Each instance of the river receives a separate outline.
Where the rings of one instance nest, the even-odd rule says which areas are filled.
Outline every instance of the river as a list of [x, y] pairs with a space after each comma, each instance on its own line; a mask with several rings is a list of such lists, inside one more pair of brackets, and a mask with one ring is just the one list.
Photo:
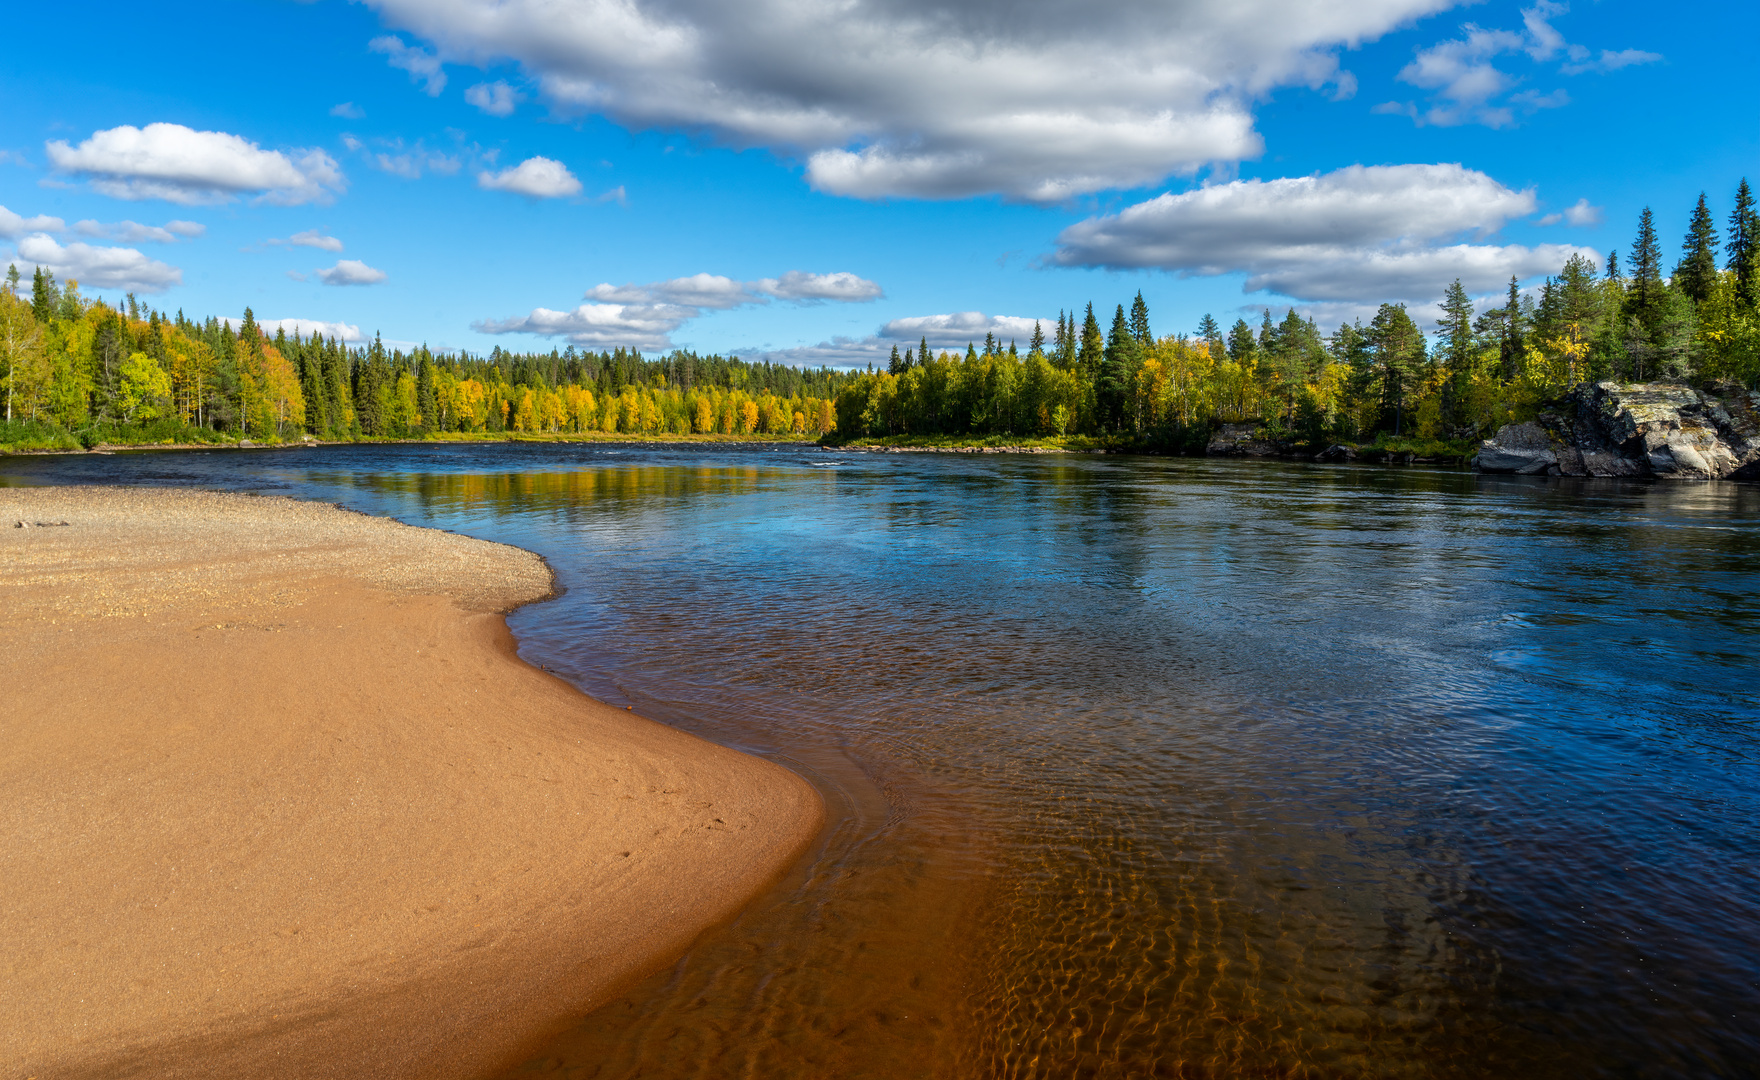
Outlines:
[[1482, 476], [1460, 471], [1137, 457], [837, 453], [818, 448], [490, 444], [0, 458], [0, 484], [109, 482], [200, 485], [313, 498], [533, 549], [552, 562], [565, 593], [510, 617], [523, 652], [599, 698], [788, 765], [818, 784], [832, 813], [819, 845], [780, 886], [671, 967], [582, 1021], [514, 1074], [584, 1077], [1684, 1077], [1754, 1075], [1760, 1041], [1760, 487]]

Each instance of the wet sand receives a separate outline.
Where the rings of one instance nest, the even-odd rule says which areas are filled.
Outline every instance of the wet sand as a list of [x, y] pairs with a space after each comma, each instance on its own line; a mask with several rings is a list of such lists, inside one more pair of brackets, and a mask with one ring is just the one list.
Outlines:
[[495, 1071], [680, 954], [704, 929], [730, 918], [798, 858], [820, 829], [824, 808], [810, 784], [781, 768], [599, 703], [518, 659], [501, 613], [549, 594], [551, 575], [538, 557], [515, 549], [292, 500], [178, 491], [62, 488], [0, 490], [0, 893], [0, 1074], [39, 1077], [471, 1077]]

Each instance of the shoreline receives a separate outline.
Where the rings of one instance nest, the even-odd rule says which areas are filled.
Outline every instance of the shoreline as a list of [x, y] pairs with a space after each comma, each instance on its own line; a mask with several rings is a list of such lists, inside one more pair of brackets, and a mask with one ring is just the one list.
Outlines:
[[825, 809], [815, 788], [790, 771], [598, 702], [519, 658], [503, 613], [554, 594], [549, 568], [531, 552], [286, 498], [123, 488], [0, 489], [1, 674], [16, 691], [0, 724], [0, 872], [10, 884], [0, 903], [9, 932], [0, 952], [10, 989], [0, 1009], [0, 1071], [21, 1076], [480, 1076], [518, 1063], [529, 1049], [668, 963], [779, 880], [818, 839]]

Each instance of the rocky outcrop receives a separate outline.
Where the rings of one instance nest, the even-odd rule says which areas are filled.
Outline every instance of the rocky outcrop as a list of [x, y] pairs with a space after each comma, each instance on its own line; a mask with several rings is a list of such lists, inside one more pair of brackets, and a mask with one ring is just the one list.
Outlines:
[[1580, 385], [1542, 411], [1533, 421], [1505, 426], [1484, 443], [1472, 462], [1479, 471], [1517, 474], [1678, 479], [1760, 479], [1760, 395], [1733, 384], [1716, 384], [1701, 390], [1682, 384], [1621, 384], [1605, 382]]
[[1275, 443], [1259, 437], [1257, 423], [1245, 423], [1223, 424], [1212, 437], [1206, 448], [1206, 455], [1211, 456], [1278, 456], [1283, 450]]

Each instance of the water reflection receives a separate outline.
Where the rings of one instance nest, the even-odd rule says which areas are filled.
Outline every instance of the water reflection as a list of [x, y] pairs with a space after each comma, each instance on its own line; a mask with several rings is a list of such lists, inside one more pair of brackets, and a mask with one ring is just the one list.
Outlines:
[[1180, 460], [919, 457], [519, 446], [382, 448], [5, 463], [11, 482], [116, 478], [290, 491], [519, 544], [547, 555], [568, 592], [513, 617], [525, 651], [604, 698], [789, 763], [818, 782], [835, 811], [821, 848], [772, 896], [664, 972], [549, 1045], [525, 1070], [584, 1076], [1687, 1076], [1744, 1073], [1760, 1058], [1760, 960], [1755, 725], [1760, 492], [1735, 484], [1677, 486]]

